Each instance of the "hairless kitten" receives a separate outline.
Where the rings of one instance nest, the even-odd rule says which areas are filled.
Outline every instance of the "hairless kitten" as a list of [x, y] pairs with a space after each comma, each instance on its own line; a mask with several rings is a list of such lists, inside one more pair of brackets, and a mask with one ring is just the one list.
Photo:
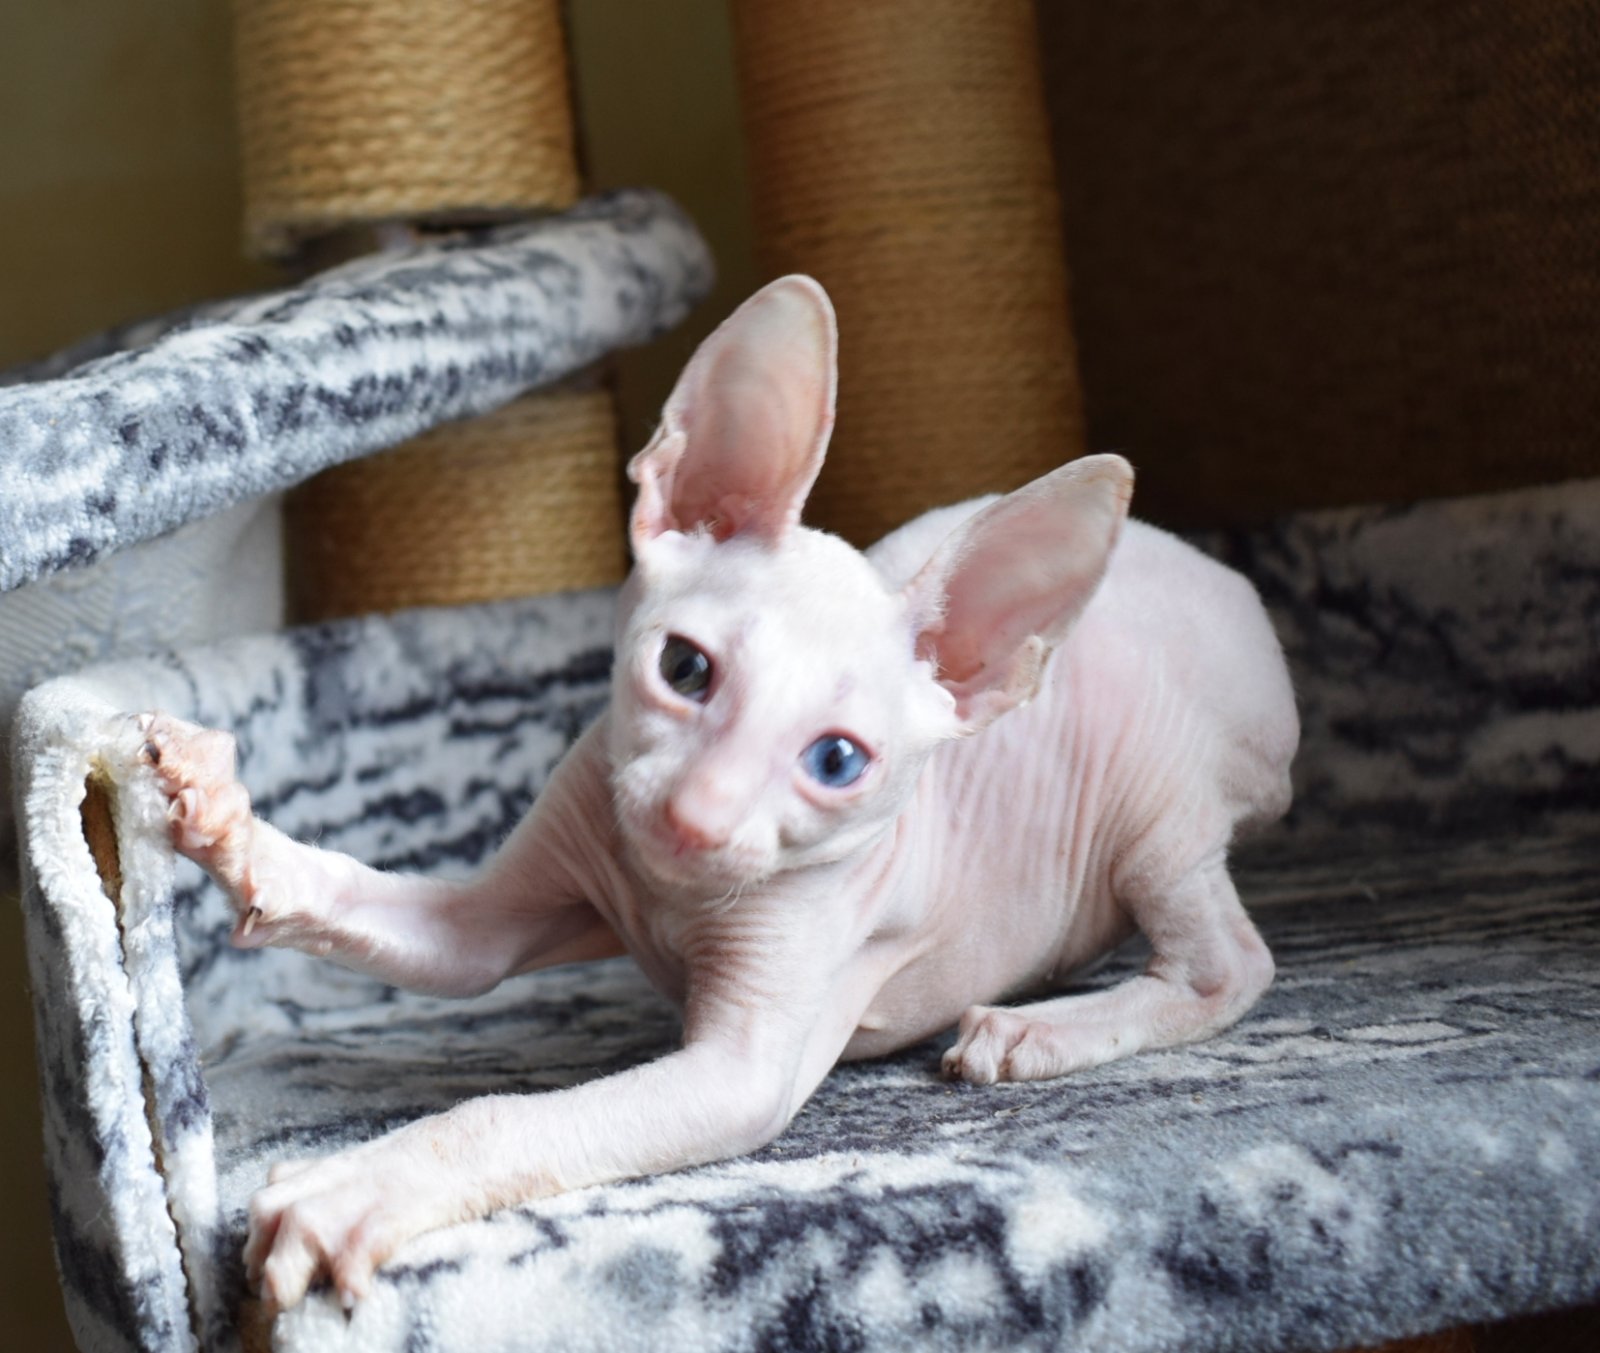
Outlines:
[[[253, 816], [228, 737], [157, 714], [142, 716], [146, 759], [169, 797], [175, 847], [217, 879], [238, 909], [234, 944], [291, 946], [417, 991], [468, 997], [527, 970], [627, 952], [683, 1010], [683, 1046], [658, 1061], [556, 1093], [481, 1097], [330, 1157], [279, 1164], [251, 1204], [246, 1266], [271, 1306], [290, 1307], [323, 1275], [349, 1309], [368, 1289], [375, 1269], [415, 1234], [563, 1191], [739, 1155], [775, 1138], [838, 1059], [879, 1056], [960, 1023], [943, 1070], [974, 1083], [1050, 1078], [1149, 1048], [1204, 1038], [1238, 1021], [1270, 983], [1274, 964], [1232, 885], [1225, 857], [1238, 830], [1283, 814], [1299, 727], [1283, 657], [1256, 593], [1244, 579], [1163, 532], [1125, 519], [1133, 472], [1119, 456], [1081, 458], [1010, 494], [927, 513], [863, 553], [798, 521], [834, 421], [836, 327], [829, 299], [813, 280], [789, 276], [762, 289], [709, 337], [680, 377], [652, 442], [631, 462], [633, 571], [620, 596], [613, 697], [481, 876], [466, 884], [387, 874], [291, 839]], [[1153, 948], [1146, 971], [1110, 989], [1000, 1008], [994, 1002], [1044, 991], [1139, 930]]]

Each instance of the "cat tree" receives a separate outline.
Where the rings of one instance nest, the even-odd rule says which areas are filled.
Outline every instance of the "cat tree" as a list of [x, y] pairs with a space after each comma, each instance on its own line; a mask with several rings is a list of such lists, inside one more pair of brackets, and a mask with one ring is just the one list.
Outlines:
[[[1321, 514], [1212, 543], [1260, 583], [1285, 641], [1306, 726], [1292, 822], [1234, 857], [1235, 876], [1279, 962], [1279, 979], [1251, 1016], [1217, 1039], [1034, 1085], [976, 1088], [938, 1079], [942, 1037], [886, 1060], [836, 1069], [780, 1139], [752, 1157], [576, 1193], [419, 1238], [388, 1263], [351, 1321], [325, 1289], [271, 1325], [278, 1350], [841, 1347], [1104, 1349], [1339, 1348], [1591, 1299], [1600, 1285], [1590, 1241], [1600, 1194], [1600, 1058], [1592, 1036], [1600, 960], [1592, 756], [1557, 781], [1548, 774], [1564, 731], [1515, 714], [1529, 682], [1567, 706], [1566, 727], [1597, 725], [1587, 639], [1536, 581], [1553, 570], [1600, 578], [1600, 492], [1594, 484], [1422, 507]], [[388, 867], [458, 875], [485, 859], [607, 696], [610, 591], [345, 621], [97, 668], [30, 693], [19, 726], [28, 938], [64, 1286], [80, 1341], [92, 1349], [229, 1349], [266, 1331], [250, 1324], [240, 1257], [247, 1199], [274, 1160], [334, 1150], [474, 1094], [545, 1091], [661, 1055], [677, 1041], [677, 1017], [626, 959], [535, 974], [468, 1004], [409, 996], [292, 953], [232, 950], [227, 901], [174, 856], [128, 711], [154, 707], [236, 731], [242, 777], [260, 810], [289, 833]], [[1436, 754], [1445, 734], [1474, 753], [1454, 768]], [[1130, 955], [1091, 980], [1115, 982], [1139, 959]]]

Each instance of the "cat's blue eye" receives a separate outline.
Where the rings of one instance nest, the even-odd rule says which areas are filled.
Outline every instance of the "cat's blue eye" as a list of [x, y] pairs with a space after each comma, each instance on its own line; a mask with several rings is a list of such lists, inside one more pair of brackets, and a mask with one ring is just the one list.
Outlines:
[[708, 695], [713, 670], [710, 658], [699, 648], [680, 636], [670, 634], [665, 641], [658, 664], [658, 669], [662, 678], [671, 689], [688, 699], [703, 703]]
[[830, 788], [844, 788], [854, 783], [864, 773], [871, 759], [867, 751], [849, 738], [840, 734], [826, 734], [814, 741], [802, 755], [802, 763], [809, 775], [819, 783]]

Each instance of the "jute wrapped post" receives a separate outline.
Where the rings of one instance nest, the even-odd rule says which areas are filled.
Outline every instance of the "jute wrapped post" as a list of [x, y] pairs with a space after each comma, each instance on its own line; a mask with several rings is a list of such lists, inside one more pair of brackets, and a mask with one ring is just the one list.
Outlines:
[[[565, 42], [557, 0], [235, 0], [237, 62], [245, 180], [247, 244], [260, 254], [281, 255], [343, 231], [395, 222], [431, 225], [497, 219], [570, 206], [579, 190]], [[404, 448], [327, 473], [295, 493], [286, 522], [292, 615], [303, 621], [425, 604], [454, 604], [616, 582], [625, 565], [617, 487], [615, 420], [608, 391], [532, 396], [488, 418], [444, 427]]]
[[307, 621], [421, 605], [449, 605], [569, 588], [577, 580], [611, 581], [625, 568], [613, 408], [608, 391], [561, 390], [524, 397], [489, 415], [443, 426], [394, 450], [332, 469], [289, 497], [285, 513], [296, 548], [289, 561], [290, 602], [297, 615]]
[[258, 255], [278, 256], [331, 231], [386, 222], [483, 220], [569, 206], [579, 193], [566, 54], [559, 3], [549, 0], [233, 0], [247, 246]]
[[767, 273], [810, 272], [830, 290], [841, 319], [841, 378], [835, 447], [808, 508], [813, 520], [863, 545], [926, 508], [1019, 484], [1083, 452], [1083, 424], [1055, 185], [1036, 49], [1033, 6], [1026, 0], [734, 0], [736, 33], [760, 261]]

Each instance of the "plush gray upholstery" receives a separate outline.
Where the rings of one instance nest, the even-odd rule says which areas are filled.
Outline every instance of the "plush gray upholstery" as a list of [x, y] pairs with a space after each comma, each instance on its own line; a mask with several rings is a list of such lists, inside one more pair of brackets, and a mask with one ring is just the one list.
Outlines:
[[[1416, 507], [1318, 514], [1205, 543], [1257, 579], [1296, 674], [1305, 730], [1291, 818], [1237, 852], [1237, 878], [1279, 960], [1279, 981], [1241, 1025], [1214, 1040], [1041, 1084], [976, 1088], [938, 1080], [939, 1039], [886, 1060], [837, 1069], [781, 1139], [754, 1157], [571, 1195], [421, 1238], [402, 1251], [349, 1323], [326, 1291], [276, 1321], [278, 1348], [311, 1349], [1334, 1348], [1461, 1322], [1575, 1303], [1600, 1296], [1600, 1046], [1593, 1034], [1600, 1003], [1600, 483]], [[661, 1054], [676, 1039], [675, 1013], [624, 960], [534, 975], [468, 1004], [407, 996], [295, 954], [230, 950], [223, 898], [172, 857], [126, 713], [153, 706], [234, 731], [257, 808], [284, 829], [385, 865], [450, 873], [473, 868], [518, 818], [565, 747], [605, 701], [611, 597], [593, 593], [328, 626], [101, 669], [53, 682], [28, 698], [18, 727], [27, 915], [59, 1250], [72, 1320], [86, 1348], [232, 1347], [246, 1198], [275, 1159], [332, 1149], [481, 1091], [536, 1093]], [[78, 805], [90, 773], [117, 785], [122, 904], [107, 901], [83, 840]], [[1135, 953], [1090, 979], [1114, 981]]]

